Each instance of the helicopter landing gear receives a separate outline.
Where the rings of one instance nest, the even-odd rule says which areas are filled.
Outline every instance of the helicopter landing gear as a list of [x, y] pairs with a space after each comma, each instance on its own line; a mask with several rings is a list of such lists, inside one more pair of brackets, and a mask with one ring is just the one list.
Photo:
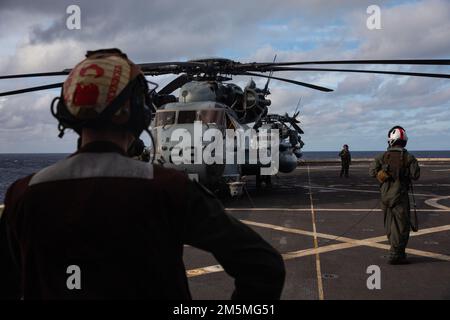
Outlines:
[[259, 172], [256, 176], [256, 188], [259, 190], [263, 188], [271, 188], [272, 186], [271, 176], [269, 175], [261, 175]]

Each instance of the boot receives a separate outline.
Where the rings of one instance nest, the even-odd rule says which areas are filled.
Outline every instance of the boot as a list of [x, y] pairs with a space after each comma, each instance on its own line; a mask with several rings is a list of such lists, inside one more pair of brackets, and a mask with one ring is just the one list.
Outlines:
[[409, 262], [405, 253], [391, 253], [389, 257], [388, 263], [391, 265], [400, 265], [409, 264]]

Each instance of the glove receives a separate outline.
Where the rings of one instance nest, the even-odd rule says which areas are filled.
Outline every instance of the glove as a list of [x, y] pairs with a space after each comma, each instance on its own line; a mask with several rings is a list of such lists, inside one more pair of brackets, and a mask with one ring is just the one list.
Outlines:
[[391, 177], [386, 171], [382, 170], [381, 170], [379, 171], [378, 172], [376, 177], [377, 179], [380, 183], [383, 183]]

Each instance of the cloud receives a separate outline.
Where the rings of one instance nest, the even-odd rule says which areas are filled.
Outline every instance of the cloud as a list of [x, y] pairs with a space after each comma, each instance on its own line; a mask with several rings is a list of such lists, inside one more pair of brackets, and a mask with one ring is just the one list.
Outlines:
[[74, 150], [76, 140], [73, 133], [69, 133], [64, 139], [58, 139], [57, 122], [50, 114], [50, 103], [54, 96], [50, 93], [43, 93], [45, 94], [28, 95], [19, 96], [14, 98], [0, 98], [0, 153], [31, 152], [41, 152], [45, 153], [60, 152], [69, 152]]
[[382, 82], [381, 78], [371, 75], [350, 75], [345, 77], [345, 79], [339, 83], [336, 89], [340, 95], [371, 95], [378, 90]]
[[349, 17], [348, 23], [354, 25], [351, 32], [354, 37], [361, 39], [362, 43], [360, 47], [356, 52], [363, 57], [372, 58], [376, 57], [395, 58], [400, 56], [408, 58], [448, 57], [450, 49], [450, 43], [448, 40], [448, 30], [450, 30], [450, 6], [448, 1], [442, 0], [429, 0], [424, 1], [405, 3], [391, 7], [385, 7], [381, 6], [381, 16], [382, 30], [368, 30], [365, 26], [365, 18], [357, 12], [352, 13]]
[[[443, 0], [417, 1], [377, 1], [381, 8], [382, 30], [369, 31], [366, 27], [366, 8], [374, 1], [360, 1], [290, 0], [281, 2], [272, 0], [220, 2], [193, 0], [181, 5], [179, 1], [151, 1], [137, 0], [130, 3], [122, 1], [55, 1], [44, 0], [37, 2], [2, 0], [0, 4], [0, 28], [8, 31], [0, 42], [0, 74], [59, 70], [72, 67], [83, 57], [86, 50], [104, 47], [120, 47], [136, 62], [164, 61], [223, 55], [243, 61], [271, 61], [276, 53], [278, 61], [297, 61], [376, 58], [448, 58], [450, 54], [448, 35], [450, 28], [450, 3]], [[355, 149], [379, 149], [385, 146], [385, 132], [395, 123], [401, 123], [412, 129], [409, 133], [413, 148], [450, 148], [449, 116], [450, 86], [448, 80], [357, 74], [314, 72], [293, 72], [277, 75], [336, 89], [331, 93], [324, 93], [272, 80], [271, 85], [271, 112], [292, 112], [302, 96], [301, 117], [305, 132], [306, 150], [332, 150], [347, 142]], [[51, 98], [57, 91], [49, 93], [32, 93], [0, 100], [0, 152], [17, 151], [63, 150], [67, 152], [73, 149], [73, 136], [61, 140], [56, 138], [56, 123], [47, 111]], [[71, 30], [65, 28], [66, 7], [74, 3], [79, 4], [82, 11], [82, 30]], [[59, 82], [62, 78], [0, 81], [0, 91], [46, 83]], [[418, 67], [412, 69], [427, 72], [450, 72], [448, 67]], [[162, 86], [174, 77], [166, 76], [152, 79]], [[374, 69], [411, 70], [407, 67], [380, 66]], [[244, 87], [249, 78], [236, 76], [235, 82]], [[266, 80], [254, 78], [259, 86], [263, 86]]]

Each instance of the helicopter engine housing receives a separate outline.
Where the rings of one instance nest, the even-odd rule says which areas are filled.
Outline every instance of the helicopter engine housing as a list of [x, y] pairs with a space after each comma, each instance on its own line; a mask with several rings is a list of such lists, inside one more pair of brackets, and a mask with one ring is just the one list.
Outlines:
[[288, 150], [280, 152], [279, 157], [279, 171], [283, 173], [289, 173], [293, 171], [297, 166], [297, 158], [292, 151], [293, 150]]

